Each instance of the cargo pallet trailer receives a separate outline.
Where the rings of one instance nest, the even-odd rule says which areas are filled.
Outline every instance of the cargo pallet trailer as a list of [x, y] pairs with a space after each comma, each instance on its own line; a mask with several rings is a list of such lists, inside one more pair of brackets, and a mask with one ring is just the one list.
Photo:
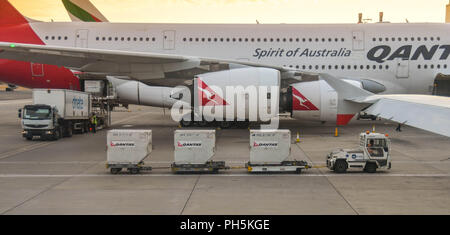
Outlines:
[[139, 174], [140, 172], [147, 171], [151, 171], [152, 169], [152, 167], [143, 167], [144, 163], [143, 162], [139, 164], [107, 164], [107, 166], [106, 167], [110, 169], [110, 173], [113, 174], [117, 174], [121, 172], [124, 168], [126, 168], [130, 174]]
[[218, 173], [220, 169], [221, 170], [225, 170], [230, 169], [230, 168], [226, 166], [224, 161], [219, 161], [217, 162], [211, 161], [204, 164], [179, 164], [173, 163], [171, 166], [172, 172], [175, 173]]
[[253, 164], [249, 162], [246, 165], [246, 167], [250, 173], [275, 172], [294, 172], [298, 174], [300, 174], [303, 169], [308, 169], [312, 167], [305, 161], [285, 161], [278, 164]]

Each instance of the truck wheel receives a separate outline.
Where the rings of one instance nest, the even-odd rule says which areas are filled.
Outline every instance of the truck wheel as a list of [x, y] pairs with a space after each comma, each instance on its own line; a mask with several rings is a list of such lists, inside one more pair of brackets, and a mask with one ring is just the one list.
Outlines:
[[337, 173], [345, 173], [347, 170], [347, 163], [344, 161], [338, 161], [335, 163], [334, 170]]
[[110, 170], [111, 174], [115, 174], [114, 175], [119, 173], [122, 169], [120, 168], [111, 168]]
[[295, 173], [297, 174], [301, 174], [302, 169], [301, 168], [297, 168]]
[[26, 140], [30, 141], [34, 138], [29, 136], [28, 136], [27, 135]]
[[377, 168], [376, 164], [372, 163], [367, 163], [365, 167], [365, 171], [368, 173], [375, 173]]
[[65, 137], [72, 137], [73, 135], [73, 130], [71, 126], [67, 127], [66, 130]]
[[61, 133], [60, 129], [58, 129], [54, 131], [53, 138], [51, 138], [55, 141], [59, 140], [61, 137]]

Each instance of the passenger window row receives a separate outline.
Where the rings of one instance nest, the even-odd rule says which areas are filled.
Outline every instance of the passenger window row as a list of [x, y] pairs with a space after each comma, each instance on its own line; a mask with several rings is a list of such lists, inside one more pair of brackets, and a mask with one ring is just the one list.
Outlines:
[[150, 38], [150, 37], [114, 37], [96, 37], [96, 41], [126, 41], [145, 42], [143, 41], [148, 42], [150, 41], [155, 42], [156, 40], [156, 38], [154, 37]]
[[327, 38], [329, 39], [323, 38], [240, 38], [242, 37], [236, 38], [222, 38], [224, 37], [218, 38], [217, 37], [211, 38], [212, 37], [206, 38], [202, 38], [184, 37], [182, 42], [334, 42], [332, 41], [337, 42], [342, 41], [340, 42], [345, 42], [344, 38], [337, 39], [339, 38]]
[[374, 69], [372, 70], [379, 69], [384, 69], [388, 70], [390, 68], [389, 65], [371, 65], [321, 65], [290, 65], [288, 66], [284, 65], [284, 67], [288, 67], [293, 68], [305, 70], [320, 70], [318, 69], [325, 70], [353, 70], [369, 70]]
[[416, 67], [419, 69], [433, 69], [435, 68], [440, 69], [442, 67], [445, 69], [449, 68], [448, 67], [448, 66], [449, 65], [445, 64], [441, 66], [440, 64], [436, 65], [430, 64], [432, 65], [420, 65], [420, 64]]
[[64, 36], [45, 36], [45, 40], [68, 40], [68, 37], [66, 36], [62, 37]]
[[384, 37], [375, 38], [376, 37], [372, 38], [373, 43], [374, 42], [379, 41], [379, 42], [386, 41], [407, 41], [439, 41], [442, 39], [439, 37], [409, 37], [390, 37], [392, 38], [387, 37], [383, 38]]

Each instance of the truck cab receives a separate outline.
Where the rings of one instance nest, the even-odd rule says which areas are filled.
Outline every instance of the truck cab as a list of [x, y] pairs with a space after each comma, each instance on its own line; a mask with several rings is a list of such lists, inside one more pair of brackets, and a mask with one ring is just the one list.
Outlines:
[[60, 138], [62, 134], [61, 128], [59, 122], [58, 123], [59, 116], [57, 108], [49, 105], [41, 104], [37, 104], [33, 105], [28, 105], [24, 106], [24, 108], [19, 110], [19, 118], [23, 118], [21, 122], [23, 130], [22, 134], [27, 140], [31, 140], [35, 136], [39, 136], [45, 139], [52, 139], [56, 140]]
[[388, 135], [377, 133], [371, 133], [369, 131], [360, 134], [359, 149], [341, 149], [333, 151], [326, 156], [327, 167], [332, 170], [338, 173], [345, 173], [349, 169], [362, 169], [366, 172], [373, 173], [378, 169], [391, 169], [391, 156], [390, 158], [391, 146]]

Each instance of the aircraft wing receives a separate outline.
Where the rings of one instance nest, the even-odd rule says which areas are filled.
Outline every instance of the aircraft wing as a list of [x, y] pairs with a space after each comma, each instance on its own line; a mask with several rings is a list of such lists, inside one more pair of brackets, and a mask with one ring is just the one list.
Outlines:
[[450, 137], [450, 98], [446, 97], [426, 95], [373, 95], [359, 101], [365, 103], [373, 103], [370, 107], [365, 110], [368, 114], [377, 116], [397, 122], [422, 129], [439, 134]]
[[[165, 74], [183, 71], [189, 75], [188, 71], [196, 71], [207, 72], [211, 68], [216, 68], [220, 70], [228, 69], [233, 66], [238, 67], [248, 66], [255, 67], [263, 67], [276, 69], [282, 72], [284, 78], [292, 78], [299, 75], [295, 72], [279, 66], [267, 65], [245, 61], [239, 61], [197, 57], [152, 53], [109, 50], [52, 46], [25, 44], [8, 43], [0, 42], [0, 58], [7, 59], [57, 65], [73, 69], [81, 72], [111, 75], [122, 75], [132, 77], [137, 80], [150, 79], [163, 79]], [[194, 77], [191, 73], [190, 78]]]
[[338, 93], [339, 104], [338, 107], [338, 112], [342, 109], [355, 111], [362, 107], [367, 107], [364, 111], [368, 114], [394, 121], [395, 122], [411, 126], [428, 131], [450, 137], [450, 98], [446, 97], [427, 95], [412, 95], [408, 94], [388, 95], [376, 95], [326, 74], [322, 74], [320, 77], [332, 86]]

